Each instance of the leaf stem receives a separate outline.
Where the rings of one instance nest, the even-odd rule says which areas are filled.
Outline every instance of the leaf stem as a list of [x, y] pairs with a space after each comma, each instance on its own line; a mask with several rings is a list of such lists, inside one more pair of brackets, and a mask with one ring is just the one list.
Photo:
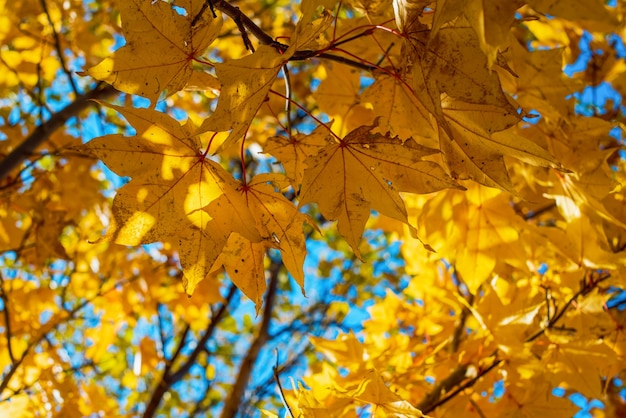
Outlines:
[[[294, 101], [292, 101], [293, 104], [308, 115], [310, 117], [317, 123], [321, 126], [325, 126], [331, 135], [335, 137], [338, 141], [342, 140], [338, 135], [334, 133], [330, 127], [329, 127], [319, 119], [310, 113], [308, 110], [298, 103]], [[289, 100], [286, 96], [272, 89], [270, 89], [270, 93], [272, 93], [284, 99]]]

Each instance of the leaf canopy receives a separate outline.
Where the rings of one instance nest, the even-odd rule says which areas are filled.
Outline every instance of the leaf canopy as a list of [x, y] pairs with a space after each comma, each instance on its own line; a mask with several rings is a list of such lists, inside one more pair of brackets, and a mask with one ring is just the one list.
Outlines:
[[379, 417], [571, 417], [585, 400], [587, 415], [626, 416], [624, 397], [626, 338], [626, 216], [623, 96], [626, 92], [625, 9], [622, 2], [591, 0], [324, 0], [237, 2], [226, 0], [130, 0], [126, 2], [69, 0], [0, 0], [0, 317], [0, 416], [224, 416]]

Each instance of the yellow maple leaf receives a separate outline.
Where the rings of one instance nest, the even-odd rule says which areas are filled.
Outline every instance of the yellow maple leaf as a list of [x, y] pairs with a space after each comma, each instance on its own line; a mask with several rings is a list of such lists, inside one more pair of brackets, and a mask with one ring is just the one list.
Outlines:
[[515, 96], [517, 102], [527, 109], [541, 109], [542, 117], [555, 120], [567, 112], [568, 104], [565, 98], [580, 88], [580, 81], [567, 76], [562, 72], [564, 48], [558, 48], [547, 50], [537, 50], [529, 51], [516, 41], [511, 41], [506, 57], [516, 76], [507, 72], [501, 72], [500, 77], [504, 89]]
[[542, 357], [542, 362], [547, 372], [545, 377], [554, 385], [570, 388], [591, 398], [601, 398], [603, 394], [603, 386], [602, 378], [607, 375], [607, 371], [619, 362], [617, 354], [600, 340], [579, 342], [568, 342], [569, 338], [562, 338], [549, 333], [548, 337], [552, 342]]
[[236, 233], [232, 233], [216, 262], [214, 268], [223, 265], [229, 277], [236, 286], [251, 300], [255, 303], [256, 314], [258, 315], [261, 309], [266, 288], [266, 282], [264, 258], [267, 249], [271, 247], [267, 241], [253, 242]]
[[276, 136], [268, 139], [268, 144], [263, 150], [276, 157], [282, 163], [285, 173], [290, 180], [293, 188], [299, 190], [303, 180], [306, 159], [318, 153], [322, 147], [335, 143], [327, 126], [318, 126], [311, 134], [305, 135], [299, 134], [289, 138]]
[[279, 175], [271, 174], [262, 174], [255, 177], [241, 189], [247, 205], [253, 215], [258, 229], [264, 240], [260, 242], [252, 242], [239, 234], [232, 234], [222, 254], [217, 260], [216, 265], [223, 264], [231, 279], [256, 305], [257, 315], [262, 305], [262, 299], [266, 286], [264, 257], [268, 248], [278, 248], [281, 252], [283, 262], [286, 268], [300, 286], [304, 295], [304, 273], [303, 266], [306, 253], [306, 242], [302, 227], [305, 222], [313, 224], [306, 215], [300, 213], [294, 205], [281, 194], [275, 190], [274, 184], [285, 183], [285, 178]]
[[265, 100], [281, 68], [288, 58], [272, 47], [261, 45], [254, 53], [243, 58], [216, 64], [214, 69], [221, 84], [221, 91], [217, 106], [211, 117], [205, 120], [199, 128], [199, 132], [211, 131], [220, 132], [231, 130], [230, 134], [221, 147], [226, 148], [233, 143], [243, 137], [259, 108]]
[[[409, 88], [407, 84], [386, 75], [382, 75], [369, 87], [364, 91], [361, 97], [361, 103], [369, 102], [372, 106], [374, 115], [381, 117], [379, 129], [389, 131], [392, 135], [396, 135], [402, 139], [414, 138], [424, 145], [436, 147], [436, 131], [433, 127], [431, 116]], [[428, 140], [433, 143], [425, 143], [422, 138]]]
[[97, 138], [84, 145], [81, 149], [99, 158], [118, 175], [132, 177], [131, 181], [119, 190], [115, 197], [112, 210], [113, 218], [104, 239], [125, 245], [136, 245], [160, 241], [170, 242], [177, 248], [185, 277], [186, 291], [191, 294], [197, 285], [207, 274], [224, 247], [231, 232], [236, 232], [254, 243], [262, 238], [256, 228], [255, 220], [238, 190], [239, 183], [218, 164], [208, 158], [199, 139], [191, 135], [195, 129], [190, 123], [183, 125], [166, 115], [149, 109], [136, 109], [111, 106], [125, 117], [137, 131], [133, 139], [117, 134]]
[[15, 418], [23, 418], [32, 417], [34, 414], [33, 407], [32, 405], [33, 401], [29, 395], [25, 394], [18, 394], [11, 397], [11, 400], [0, 403], [0, 414], [3, 416], [9, 416]]
[[516, 112], [502, 90], [497, 74], [489, 69], [487, 59], [481, 49], [475, 32], [470, 27], [458, 27], [442, 28], [434, 39], [429, 39], [429, 31], [424, 30], [423, 26], [419, 25], [412, 29], [405, 44], [409, 61], [415, 63], [410, 66], [413, 90], [426, 109], [436, 116], [445, 129], [445, 122], [442, 117], [441, 102], [441, 95], [445, 93], [452, 98], [468, 103], [489, 105], [505, 109], [505, 113]]
[[356, 337], [352, 331], [350, 333], [340, 335], [334, 340], [329, 340], [318, 337], [310, 336], [308, 337], [316, 350], [322, 353], [333, 362], [344, 364], [350, 364], [356, 362], [361, 363], [364, 358], [365, 352], [364, 346]]
[[392, 218], [408, 224], [406, 208], [399, 192], [427, 193], [447, 188], [462, 188], [451, 180], [439, 165], [421, 158], [437, 151], [419, 145], [411, 139], [403, 143], [400, 139], [372, 132], [377, 126], [378, 120], [374, 125], [357, 128], [337, 143], [322, 148], [318, 154], [307, 159], [299, 205], [316, 202], [324, 216], [330, 220], [338, 220], [338, 229], [357, 254], [360, 238], [372, 209]]
[[531, 164], [564, 170], [559, 162], [548, 152], [535, 143], [509, 129], [519, 121], [519, 115], [509, 108], [486, 104], [473, 104], [459, 101], [444, 97], [442, 105], [448, 130], [440, 129], [440, 146], [453, 176], [463, 179], [472, 179], [486, 186], [501, 188], [516, 193], [510, 182], [503, 156], [511, 156]]
[[280, 51], [273, 46], [262, 45], [252, 54], [239, 59], [231, 60], [215, 65], [216, 75], [221, 84], [221, 91], [217, 106], [214, 112], [200, 127], [199, 132], [212, 131], [218, 132], [231, 131], [228, 137], [219, 149], [224, 149], [244, 136], [260, 107], [264, 103], [271, 88], [279, 72], [283, 66], [296, 51], [298, 47], [315, 39], [323, 32], [331, 21], [327, 15], [321, 21], [316, 24], [301, 21], [298, 25], [290, 46], [284, 51]]
[[[527, 418], [546, 417], [550, 416], [555, 417], [570, 417], [575, 416], [579, 408], [565, 397], [559, 397], [549, 394], [552, 388], [546, 380], [541, 376], [533, 376], [532, 384], [528, 384], [529, 380], [520, 380], [506, 385], [506, 395], [496, 402], [492, 401], [481, 404], [484, 416], [508, 418]], [[506, 370], [511, 374], [516, 372], [516, 370]], [[467, 405], [464, 399], [462, 405]]]
[[425, 416], [420, 411], [409, 403], [404, 401], [387, 387], [380, 373], [375, 368], [358, 373], [358, 376], [350, 376], [354, 379], [358, 379], [357, 383], [345, 388], [337, 387], [336, 392], [338, 396], [343, 397], [352, 398], [356, 400], [374, 405], [374, 416], [379, 417], [411, 417], [420, 418]]
[[572, 7], [572, 3], [568, 0], [529, 0], [527, 2], [532, 8], [541, 13], [574, 21], [581, 23], [587, 28], [593, 30], [609, 31], [614, 30], [618, 22], [616, 15], [606, 7], [604, 0], [585, 0], [576, 2], [576, 7]]
[[511, 27], [515, 19], [515, 12], [525, 2], [518, 0], [503, 0], [495, 1], [471, 0], [464, 3], [464, 13], [478, 37], [481, 48], [488, 58], [488, 65], [490, 69], [495, 62], [499, 51], [506, 49]]
[[322, 80], [313, 95], [313, 97], [320, 110], [328, 115], [330, 119], [340, 118], [344, 119], [350, 110], [358, 104], [358, 100], [360, 89], [360, 75], [358, 70], [352, 67], [333, 62], [329, 62], [320, 67], [318, 71]]
[[154, 102], [164, 90], [170, 95], [184, 88], [193, 73], [192, 63], [195, 58], [201, 55], [216, 38], [221, 28], [222, 18], [212, 18], [210, 13], [205, 13], [199, 22], [192, 26], [192, 21], [202, 5], [203, 1], [185, 0], [176, 2], [176, 6], [184, 8], [187, 14], [182, 14], [168, 3], [160, 1], [153, 2], [138, 0], [129, 0], [120, 3], [123, 30], [126, 40], [126, 45], [119, 49], [110, 57], [86, 71], [88, 75], [111, 84], [118, 90], [148, 98]]

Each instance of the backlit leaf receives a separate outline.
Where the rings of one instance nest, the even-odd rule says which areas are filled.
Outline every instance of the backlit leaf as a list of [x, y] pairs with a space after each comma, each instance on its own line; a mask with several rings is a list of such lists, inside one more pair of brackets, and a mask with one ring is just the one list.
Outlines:
[[185, 273], [187, 293], [191, 294], [199, 281], [204, 278], [219, 255], [231, 233], [235, 231], [254, 242], [261, 240], [255, 221], [237, 189], [240, 185], [223, 168], [205, 156], [202, 145], [197, 137], [192, 136], [193, 128], [188, 124], [183, 126], [168, 116], [148, 109], [133, 109], [113, 107], [126, 117], [138, 133], [132, 140], [119, 134], [98, 138], [86, 144], [84, 150], [100, 158], [119, 175], [132, 177], [131, 181], [117, 192], [113, 206], [113, 217], [105, 238], [124, 245], [135, 245], [160, 241], [170, 242], [178, 249], [182, 266]]
[[106, 81], [122, 91], [143, 96], [155, 101], [164, 90], [170, 95], [182, 89], [191, 77], [193, 73], [192, 65], [194, 58], [198, 58], [216, 38], [221, 28], [222, 18], [213, 19], [208, 13], [193, 27], [191, 21], [203, 3], [198, 0], [185, 0], [176, 4], [185, 9], [186, 14], [182, 15], [169, 4], [161, 1], [128, 0], [121, 3], [122, 24], [127, 44], [116, 51], [113, 55], [87, 71], [89, 75], [99, 80]]
[[300, 200], [301, 205], [316, 201], [326, 219], [338, 220], [338, 229], [358, 255], [359, 240], [372, 209], [392, 218], [408, 224], [406, 210], [399, 192], [426, 193], [450, 187], [460, 187], [449, 179], [437, 164], [421, 159], [435, 151], [419, 145], [412, 140], [408, 140], [403, 143], [400, 139], [372, 132], [377, 125], [359, 127], [337, 143], [322, 148], [317, 155], [308, 158], [304, 163], [309, 167], [305, 170]]

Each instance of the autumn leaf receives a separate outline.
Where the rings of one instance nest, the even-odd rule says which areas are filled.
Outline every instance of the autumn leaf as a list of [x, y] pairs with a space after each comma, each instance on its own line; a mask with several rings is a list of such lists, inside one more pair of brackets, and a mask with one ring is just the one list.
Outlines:
[[271, 47], [262, 45], [253, 54], [237, 60], [232, 60], [215, 65], [215, 72], [221, 84], [221, 91], [217, 107], [211, 116], [203, 122], [198, 132], [212, 131], [217, 132], [232, 131], [221, 147], [225, 148], [243, 137], [259, 108], [266, 98], [282, 66], [287, 58]]
[[248, 298], [254, 302], [257, 316], [261, 310], [263, 303], [263, 298], [266, 288], [265, 264], [264, 262], [266, 251], [272, 246], [268, 241], [252, 242], [237, 233], [232, 233], [229, 238], [221, 253], [215, 263], [214, 267], [224, 266], [229, 277], [232, 281]]
[[559, 16], [565, 19], [575, 20], [581, 22], [586, 25], [602, 25], [603, 30], [611, 30], [611, 27], [617, 23], [616, 17], [606, 8], [605, 3], [601, 0], [590, 0], [580, 1], [576, 3], [576, 7], [571, 7], [571, 3], [565, 0], [529, 0], [528, 4], [536, 10], [547, 15], [555, 16]]
[[331, 361], [339, 363], [346, 363], [352, 361], [361, 361], [364, 356], [364, 348], [362, 343], [357, 339], [355, 335], [352, 333], [339, 335], [335, 340], [330, 340], [312, 336], [309, 336], [309, 339], [316, 349], [330, 359]]
[[313, 224], [312, 220], [298, 211], [294, 205], [276, 190], [276, 185], [285, 184], [285, 178], [279, 175], [271, 174], [262, 174], [255, 177], [240, 190], [253, 217], [260, 233], [264, 240], [260, 242], [252, 242], [239, 234], [232, 234], [223, 252], [216, 264], [223, 264], [231, 279], [256, 305], [257, 315], [261, 309], [266, 283], [264, 258], [268, 248], [278, 248], [281, 253], [283, 263], [299, 285], [304, 295], [304, 273], [303, 266], [306, 253], [306, 244], [303, 228], [304, 223]]
[[[507, 194], [496, 189], [474, 185], [468, 186], [466, 193], [449, 190], [429, 200], [420, 210], [419, 225], [420, 234], [437, 252], [438, 256], [446, 258], [449, 262], [454, 263], [456, 269], [472, 293], [476, 291], [496, 270], [498, 264], [517, 264], [517, 268], [523, 268], [523, 263], [516, 263], [517, 258], [523, 254], [520, 236], [526, 227], [522, 219], [509, 207], [504, 203], [510, 198]], [[454, 220], [448, 229], [443, 230], [437, 227], [437, 219], [445, 218]]]
[[314, 94], [315, 101], [322, 111], [326, 113], [332, 118], [338, 117], [343, 119], [352, 107], [356, 106], [355, 97], [358, 97], [360, 88], [360, 81], [359, 72], [355, 69], [348, 66], [335, 63], [329, 63], [320, 68], [324, 70], [325, 76], [316, 90]]
[[[375, 405], [376, 411], [379, 407], [388, 414], [403, 414], [400, 416], [413, 417], [425, 417], [418, 409], [411, 406], [408, 402], [404, 402], [386, 386], [382, 377], [377, 370], [373, 369], [361, 373], [361, 380], [355, 385], [345, 388], [337, 388], [338, 395], [355, 399], [367, 403]], [[353, 380], [358, 376], [352, 376]]]
[[119, 90], [128, 93], [141, 95], [155, 102], [163, 91], [170, 95], [184, 88], [193, 73], [193, 60], [202, 55], [209, 45], [215, 40], [221, 29], [222, 20], [205, 13], [199, 22], [192, 26], [192, 20], [202, 5], [202, 1], [194, 0], [177, 1], [176, 6], [186, 9], [184, 15], [166, 2], [159, 1], [153, 2], [138, 0], [120, 2], [123, 29], [127, 44], [119, 49], [110, 57], [86, 71], [88, 75], [111, 84]]
[[360, 239], [371, 210], [408, 224], [406, 209], [399, 192], [426, 193], [451, 187], [461, 188], [453, 182], [437, 164], [421, 159], [435, 151], [419, 145], [411, 139], [403, 143], [400, 139], [372, 132], [377, 126], [377, 121], [374, 125], [361, 127], [351, 132], [343, 139], [334, 144], [322, 148], [318, 154], [307, 159], [300, 199], [300, 206], [313, 202], [317, 203], [323, 215], [330, 220], [338, 220], [338, 229], [357, 254]]
[[499, 187], [511, 192], [515, 193], [509, 179], [503, 156], [512, 156], [531, 164], [564, 170], [560, 163], [548, 152], [533, 142], [509, 129], [519, 121], [519, 114], [500, 107], [484, 104], [472, 104], [444, 98], [442, 105], [448, 131], [440, 130], [440, 147], [454, 177], [473, 180], [490, 187]]
[[302, 0], [300, 7], [302, 14], [301, 21], [307, 23], [311, 20], [316, 13], [319, 7], [321, 7], [324, 9], [333, 9], [336, 4], [336, 0]]
[[525, 3], [520, 0], [499, 0], [493, 1], [475, 0], [471, 0], [465, 3], [464, 13], [478, 37], [481, 48], [487, 57], [489, 69], [496, 63], [498, 53], [505, 50], [509, 39], [510, 29], [514, 22], [516, 10]]
[[442, 28], [434, 39], [428, 39], [429, 33], [419, 26], [411, 29], [405, 45], [410, 65], [412, 89], [427, 110], [436, 116], [446, 130], [445, 123], [442, 118], [441, 94], [445, 93], [453, 99], [473, 104], [486, 105], [502, 108], [505, 113], [514, 112], [514, 108], [502, 90], [497, 74], [489, 69], [487, 60], [482, 52], [476, 35], [471, 28], [459, 27]]
[[308, 135], [300, 134], [295, 135], [291, 138], [281, 137], [275, 137], [269, 138], [268, 144], [264, 150], [281, 161], [286, 174], [295, 190], [299, 190], [302, 184], [304, 173], [306, 166], [305, 162], [308, 157], [315, 155], [325, 146], [334, 144], [334, 140], [330, 133], [330, 128], [325, 125], [318, 127]]
[[549, 335], [550, 344], [542, 357], [542, 364], [549, 371], [547, 375], [550, 382], [555, 385], [573, 389], [592, 398], [602, 397], [603, 385], [602, 378], [617, 359], [613, 356], [614, 352], [600, 340], [587, 342], [572, 342], [558, 335]]
[[375, 116], [381, 117], [379, 129], [389, 131], [391, 135], [395, 135], [402, 139], [407, 139], [411, 137], [423, 145], [436, 146], [437, 133], [433, 126], [431, 115], [421, 103], [405, 82], [386, 75], [380, 75], [372, 85], [365, 90], [361, 96], [361, 101], [371, 104]]
[[557, 397], [549, 393], [550, 385], [542, 378], [535, 378], [533, 385], [525, 385], [520, 382], [506, 386], [507, 396], [503, 397], [500, 407], [494, 408], [494, 413], [509, 418], [532, 418], [542, 416], [574, 416], [577, 411], [576, 407], [569, 399], [562, 397]]
[[148, 109], [133, 109], [111, 106], [125, 117], [137, 131], [135, 138], [113, 135], [97, 138], [86, 144], [82, 150], [101, 159], [118, 175], [132, 177], [131, 181], [117, 192], [113, 205], [113, 218], [104, 239], [125, 245], [136, 245], [160, 241], [170, 242], [177, 247], [185, 276], [187, 293], [192, 294], [196, 286], [207, 274], [224, 247], [231, 233], [236, 232], [254, 242], [261, 240], [255, 221], [238, 189], [239, 185], [221, 166], [208, 158], [198, 138], [192, 136], [194, 128], [190, 124], [182, 125], [164, 114]]
[[198, 132], [212, 131], [217, 132], [230, 131], [229, 136], [221, 146], [222, 150], [243, 137], [260, 107], [264, 103], [281, 68], [296, 51], [296, 48], [314, 40], [324, 31], [331, 21], [327, 15], [319, 22], [313, 23], [300, 21], [297, 27], [297, 31], [292, 40], [292, 44], [284, 51], [279, 51], [273, 47], [262, 44], [253, 54], [237, 59], [215, 64], [215, 72], [221, 84], [221, 91], [217, 106], [212, 115], [204, 121], [200, 127]]
[[580, 88], [580, 81], [569, 77], [565, 74], [555, 77], [554, 74], [559, 74], [563, 64], [564, 48], [528, 51], [518, 41], [512, 41], [506, 55], [508, 63], [514, 71], [516, 76], [506, 72], [501, 72], [500, 77], [504, 89], [514, 95], [518, 103], [527, 109], [534, 109], [541, 108], [543, 118], [556, 119], [568, 109], [569, 104], [566, 98]]

